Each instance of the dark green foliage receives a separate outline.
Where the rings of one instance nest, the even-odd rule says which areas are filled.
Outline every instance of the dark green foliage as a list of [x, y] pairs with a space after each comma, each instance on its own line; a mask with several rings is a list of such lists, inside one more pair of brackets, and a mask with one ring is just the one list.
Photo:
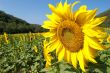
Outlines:
[[[9, 44], [5, 43], [4, 41], [4, 37], [1, 38], [0, 43], [0, 73], [39, 73], [42, 69], [43, 68], [45, 67], [45, 62], [43, 56], [43, 46], [42, 41], [43, 43], [43, 38], [42, 36], [34, 35], [36, 37], [31, 39], [31, 40], [29, 39], [30, 35], [31, 34], [24, 34], [18, 35], [18, 34], [16, 35], [8, 35]], [[38, 47], [38, 51], [37, 54], [34, 50], [33, 46], [37, 46]]]
[[41, 32], [46, 30], [42, 28], [41, 27], [41, 26], [37, 24], [30, 24], [23, 20], [13, 16], [5, 13], [6, 12], [0, 11], [0, 33], [7, 32], [8, 33], [12, 33], [10, 34], [15, 33], [22, 33], [35, 32]]

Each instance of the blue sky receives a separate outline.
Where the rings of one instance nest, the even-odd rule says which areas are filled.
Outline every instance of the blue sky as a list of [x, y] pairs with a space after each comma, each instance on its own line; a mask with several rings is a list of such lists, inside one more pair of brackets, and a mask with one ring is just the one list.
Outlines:
[[[37, 24], [42, 24], [44, 20], [45, 20], [47, 19], [45, 15], [49, 13], [51, 13], [51, 12], [48, 7], [49, 2], [50, 3], [54, 5], [59, 2], [61, 1], [59, 0], [0, 0], [0, 10], [4, 11], [9, 14], [14, 15], [14, 16], [22, 19], [30, 23]], [[75, 6], [75, 10], [79, 8], [80, 5], [87, 5], [88, 7], [88, 9], [92, 9], [97, 8], [99, 9], [98, 12], [99, 13], [104, 11], [108, 9], [110, 9], [110, 0], [80, 0], [80, 4], [79, 4]], [[75, 0], [68, 0], [69, 4], [71, 2], [77, 1]], [[66, 0], [62, 0], [63, 2]]]

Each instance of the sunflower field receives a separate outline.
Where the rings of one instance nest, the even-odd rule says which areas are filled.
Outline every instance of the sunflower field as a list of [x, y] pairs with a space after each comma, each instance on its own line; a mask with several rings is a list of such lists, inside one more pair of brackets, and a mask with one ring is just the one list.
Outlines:
[[23, 34], [8, 34], [4, 32], [4, 34], [0, 36], [0, 73], [84, 73], [110, 73], [110, 28], [108, 27], [104, 27], [100, 24], [106, 24], [102, 23], [107, 19], [107, 16], [99, 17], [96, 16], [97, 8], [92, 10], [88, 10], [86, 5], [84, 5], [80, 6], [78, 10], [74, 11], [73, 9], [75, 5], [79, 3], [79, 1], [77, 1], [73, 3], [68, 4], [67, 0], [64, 3], [60, 2], [55, 6], [51, 4], [48, 4], [49, 7], [52, 13], [47, 15], [48, 20], [44, 20], [42, 27], [47, 30], [47, 32], [39, 33], [31, 33], [31, 32]]
[[[52, 53], [51, 54], [53, 58], [52, 60], [52, 64], [51, 66], [47, 68], [45, 67], [46, 61], [43, 54], [44, 54], [43, 45], [43, 41], [45, 38], [39, 33], [30, 33], [32, 32], [25, 34], [8, 34], [4, 33], [4, 35], [0, 35], [0, 73], [46, 73], [44, 72], [49, 73], [72, 73], [74, 72], [81, 73], [81, 70], [79, 66], [77, 69], [75, 69], [72, 67], [73, 66], [63, 61], [59, 62], [58, 62], [54, 52]], [[86, 68], [87, 72], [93, 73], [91, 72], [98, 73], [110, 73], [110, 44], [105, 41], [102, 43], [107, 46], [109, 49], [104, 51], [99, 51], [97, 56], [96, 58], [97, 64], [88, 63], [88, 67]], [[110, 34], [110, 30], [108, 29], [104, 30]]]

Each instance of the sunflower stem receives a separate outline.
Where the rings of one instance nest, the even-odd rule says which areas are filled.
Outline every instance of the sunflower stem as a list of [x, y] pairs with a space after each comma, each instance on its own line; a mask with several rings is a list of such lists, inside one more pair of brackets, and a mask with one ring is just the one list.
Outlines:
[[59, 63], [56, 64], [57, 70], [57, 72], [55, 73], [60, 73], [60, 70]]

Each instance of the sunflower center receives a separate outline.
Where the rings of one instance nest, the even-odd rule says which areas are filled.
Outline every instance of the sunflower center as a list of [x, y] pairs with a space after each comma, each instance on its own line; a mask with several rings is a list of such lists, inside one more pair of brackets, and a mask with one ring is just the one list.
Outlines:
[[81, 30], [81, 27], [74, 22], [72, 21], [63, 21], [59, 27], [57, 31], [59, 38], [65, 48], [73, 52], [76, 52], [80, 50], [81, 48], [82, 50], [83, 44], [83, 37], [84, 39], [83, 34]]
[[70, 29], [66, 28], [64, 28], [61, 35], [64, 40], [65, 41], [69, 41], [67, 42], [71, 41], [72, 37], [73, 39], [74, 34]]

